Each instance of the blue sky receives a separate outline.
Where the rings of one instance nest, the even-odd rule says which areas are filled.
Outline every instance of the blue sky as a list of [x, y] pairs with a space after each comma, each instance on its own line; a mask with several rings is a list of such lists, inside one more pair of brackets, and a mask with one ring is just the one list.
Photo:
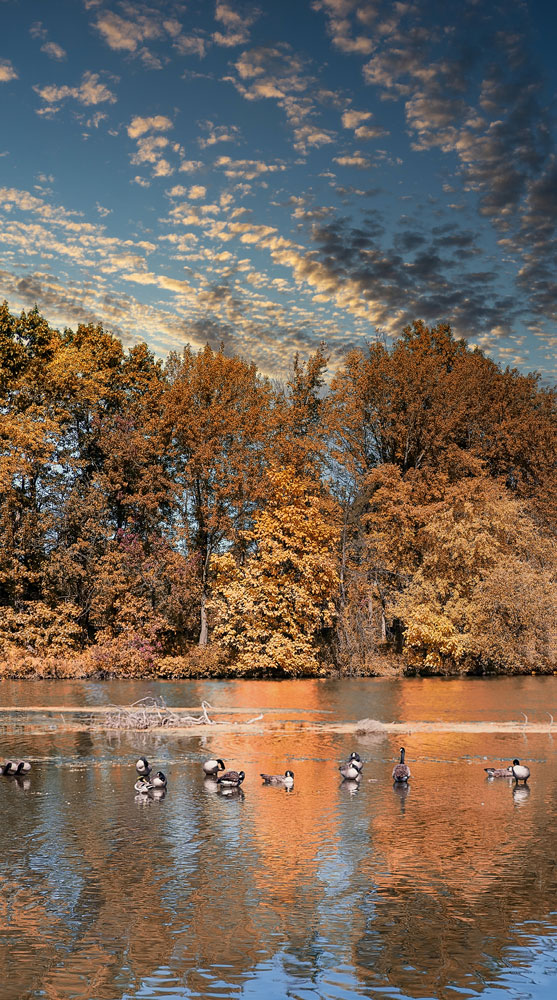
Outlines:
[[142, 339], [161, 356], [186, 344], [223, 343], [271, 374], [284, 374], [297, 350], [304, 357], [324, 339], [335, 366], [347, 349], [379, 336], [391, 339], [411, 320], [444, 321], [499, 362], [555, 378], [557, 284], [557, 161], [555, 153], [556, 15], [549, 3], [422, 2], [365, 0], [263, 0], [257, 4], [208, 0], [139, 3], [105, 0], [0, 0], [0, 293], [15, 311], [36, 304], [55, 326], [100, 320], [128, 345]]

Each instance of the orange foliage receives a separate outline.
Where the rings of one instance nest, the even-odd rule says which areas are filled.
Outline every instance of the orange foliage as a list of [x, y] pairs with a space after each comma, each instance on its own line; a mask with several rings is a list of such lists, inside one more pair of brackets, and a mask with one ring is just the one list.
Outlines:
[[75, 656], [75, 671], [181, 674], [229, 669], [252, 674], [317, 674], [332, 665], [349, 672], [367, 671], [390, 670], [394, 653], [408, 668], [425, 671], [553, 669], [556, 654], [555, 463], [556, 442], [555, 393], [540, 386], [537, 376], [505, 370], [452, 336], [449, 325], [412, 324], [391, 347], [375, 342], [365, 351], [351, 351], [325, 391], [325, 347], [303, 362], [296, 355], [287, 384], [275, 388], [248, 362], [208, 347], [171, 356], [164, 366], [141, 344], [128, 351], [99, 325], [80, 325], [76, 331], [52, 329], [36, 309], [17, 318], [3, 304], [0, 317], [0, 652], [12, 665], [18, 648], [27, 665]]

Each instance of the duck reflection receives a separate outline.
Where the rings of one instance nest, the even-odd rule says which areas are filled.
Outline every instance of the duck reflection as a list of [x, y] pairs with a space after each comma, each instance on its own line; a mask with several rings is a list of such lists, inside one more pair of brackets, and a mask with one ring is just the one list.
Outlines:
[[517, 785], [514, 786], [512, 791], [513, 799], [516, 804], [522, 804], [526, 802], [530, 796], [531, 790], [529, 786], [526, 784], [521, 786]]

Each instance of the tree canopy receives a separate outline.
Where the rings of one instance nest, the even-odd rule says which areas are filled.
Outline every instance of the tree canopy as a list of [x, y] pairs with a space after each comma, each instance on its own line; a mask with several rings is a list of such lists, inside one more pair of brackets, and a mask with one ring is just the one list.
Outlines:
[[76, 331], [53, 329], [36, 309], [17, 317], [3, 303], [0, 318], [0, 653], [91, 657], [98, 669], [126, 673], [152, 668], [171, 656], [192, 655], [196, 645], [225, 660], [229, 672], [292, 676], [334, 668], [348, 673], [374, 670], [381, 655], [398, 656], [408, 670], [551, 670], [555, 662], [556, 590], [556, 394], [534, 375], [503, 368], [453, 335], [449, 326], [414, 323], [389, 347], [377, 341], [349, 353], [326, 383], [328, 359], [323, 344], [306, 361], [293, 357], [291, 374], [284, 386], [272, 383], [244, 359], [207, 346], [158, 361], [142, 343], [125, 352], [120, 341], [97, 325], [79, 325]]

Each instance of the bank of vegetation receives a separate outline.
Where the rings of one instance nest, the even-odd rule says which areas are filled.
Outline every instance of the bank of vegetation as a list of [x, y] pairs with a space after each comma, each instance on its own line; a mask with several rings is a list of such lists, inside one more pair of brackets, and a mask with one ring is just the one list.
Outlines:
[[327, 355], [321, 348], [305, 362], [294, 357], [290, 378], [280, 386], [261, 375], [253, 364], [209, 346], [157, 361], [143, 344], [125, 351], [120, 341], [97, 325], [57, 331], [35, 310], [15, 317], [3, 303], [0, 320], [0, 676], [285, 676], [347, 674], [551, 671], [555, 666], [556, 575], [555, 394], [534, 375], [505, 370], [452, 334], [447, 324], [431, 328], [417, 321], [390, 348], [379, 342], [351, 352], [327, 384]]

